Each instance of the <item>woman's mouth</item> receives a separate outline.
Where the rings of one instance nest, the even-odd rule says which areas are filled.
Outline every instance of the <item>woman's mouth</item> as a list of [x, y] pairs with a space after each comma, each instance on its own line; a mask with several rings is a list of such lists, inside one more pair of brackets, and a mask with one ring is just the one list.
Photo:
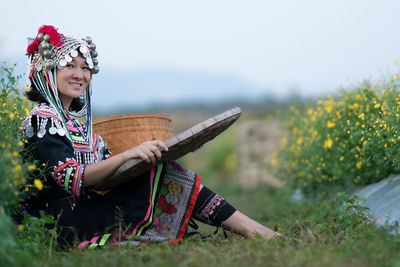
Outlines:
[[82, 83], [72, 82], [70, 82], [70, 85], [75, 89], [80, 89], [82, 87]]

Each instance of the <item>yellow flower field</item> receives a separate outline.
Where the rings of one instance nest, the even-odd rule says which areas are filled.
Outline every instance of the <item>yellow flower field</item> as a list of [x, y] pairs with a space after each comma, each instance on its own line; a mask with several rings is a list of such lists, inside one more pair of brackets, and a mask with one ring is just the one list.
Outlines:
[[277, 156], [279, 164], [278, 171], [278, 176], [285, 178], [293, 186], [302, 188], [305, 193], [327, 192], [337, 186], [343, 188], [363, 184], [370, 184], [389, 176], [400, 172], [400, 126], [399, 122], [400, 112], [400, 89], [397, 73], [388, 81], [381, 81], [374, 84], [366, 81], [354, 87], [344, 90], [336, 96], [328, 96], [303, 108], [291, 107], [291, 116], [287, 123], [286, 133]]

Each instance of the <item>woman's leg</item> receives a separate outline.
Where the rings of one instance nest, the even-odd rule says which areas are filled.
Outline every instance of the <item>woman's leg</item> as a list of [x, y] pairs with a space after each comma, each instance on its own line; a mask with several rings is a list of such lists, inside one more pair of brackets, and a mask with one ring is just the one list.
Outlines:
[[220, 196], [202, 185], [200, 187], [200, 192], [194, 210], [196, 217], [209, 224], [219, 226], [222, 224], [229, 227], [232, 230], [246, 237], [253, 237], [259, 234], [262, 238], [269, 239], [280, 234], [257, 222], [237, 210], [233, 207]]

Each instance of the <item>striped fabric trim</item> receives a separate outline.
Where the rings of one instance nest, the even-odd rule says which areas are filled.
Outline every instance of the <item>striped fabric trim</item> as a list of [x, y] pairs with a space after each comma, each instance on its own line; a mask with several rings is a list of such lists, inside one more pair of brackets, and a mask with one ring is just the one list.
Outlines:
[[24, 129], [25, 129], [27, 125], [30, 121], [32, 117], [33, 116], [37, 116], [43, 118], [50, 118], [55, 119], [61, 122], [63, 121], [58, 117], [56, 110], [46, 105], [47, 106], [39, 106], [39, 105], [32, 109], [32, 110], [28, 116], [23, 122], [21, 127]]
[[71, 136], [74, 141], [84, 142], [85, 140], [83, 137], [79, 136], [71, 135], [73, 136]]
[[52, 176], [62, 188], [76, 196], [79, 196], [80, 190], [82, 185], [84, 174], [84, 170], [86, 165], [78, 163], [77, 161], [71, 159], [67, 159], [66, 163], [61, 162], [56, 166]]
[[93, 152], [89, 147], [87, 144], [78, 144], [74, 142], [73, 145], [75, 151], [88, 153]]
[[137, 235], [140, 235], [142, 231], [152, 223], [153, 219], [154, 206], [155, 206], [156, 191], [157, 191], [155, 187], [157, 186], [160, 179], [161, 174], [163, 167], [163, 166], [161, 163], [157, 168], [157, 172], [152, 190], [153, 191], [152, 193], [150, 207], [151, 205], [151, 212], [149, 220], [138, 230]]
[[[140, 235], [140, 234], [143, 230], [145, 226], [141, 226], [144, 224], [150, 219], [151, 220], [153, 209], [155, 203], [154, 202], [156, 192], [155, 187], [156, 187], [158, 183], [159, 177], [161, 174], [161, 170], [163, 169], [163, 165], [162, 164], [157, 166], [157, 174], [155, 178], [155, 170], [153, 167], [150, 172], [151, 185], [151, 189], [149, 203], [148, 209], [145, 218], [137, 224], [132, 232], [132, 235]], [[153, 180], [156, 179], [157, 183]]]
[[65, 175], [64, 186], [66, 191], [68, 191], [69, 182], [70, 180], [70, 176], [73, 170], [73, 168], [69, 167], [69, 169], [68, 167]]
[[78, 245], [78, 249], [84, 249], [87, 245], [89, 249], [92, 249], [98, 247], [104, 246], [111, 236], [111, 234], [105, 234], [101, 236], [96, 236], [91, 239], [91, 240], [82, 242]]

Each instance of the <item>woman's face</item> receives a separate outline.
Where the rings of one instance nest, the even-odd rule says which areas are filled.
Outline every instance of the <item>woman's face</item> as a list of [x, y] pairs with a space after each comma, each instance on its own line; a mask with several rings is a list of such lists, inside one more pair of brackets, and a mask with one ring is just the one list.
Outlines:
[[57, 71], [56, 75], [58, 92], [60, 98], [62, 102], [65, 109], [69, 109], [70, 104], [74, 98], [79, 98], [82, 93], [91, 81], [91, 72], [87, 64], [85, 59], [80, 55], [70, 61], [63, 69]]

